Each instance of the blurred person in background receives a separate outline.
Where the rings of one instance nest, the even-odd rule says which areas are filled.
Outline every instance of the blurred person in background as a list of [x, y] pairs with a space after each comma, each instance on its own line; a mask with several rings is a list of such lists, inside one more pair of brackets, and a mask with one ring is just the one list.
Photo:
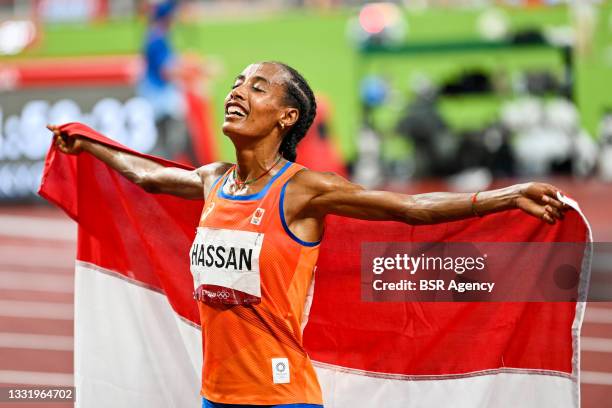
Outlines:
[[181, 58], [175, 53], [170, 40], [170, 29], [179, 6], [178, 2], [174, 0], [165, 0], [153, 6], [149, 18], [149, 26], [146, 34], [143, 52], [145, 67], [144, 73], [137, 86], [137, 93], [149, 101], [153, 108], [156, 123], [160, 136], [161, 142], [153, 154], [162, 156], [175, 161], [183, 156], [194, 165], [198, 163], [185, 122], [187, 111], [187, 106], [182, 88], [193, 83], [193, 78], [201, 74], [200, 64], [192, 58]]

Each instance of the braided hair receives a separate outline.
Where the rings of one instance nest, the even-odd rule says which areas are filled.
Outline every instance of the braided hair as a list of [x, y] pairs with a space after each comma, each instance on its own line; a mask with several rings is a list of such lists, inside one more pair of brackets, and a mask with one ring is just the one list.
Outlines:
[[285, 103], [290, 106], [299, 110], [299, 116], [297, 122], [291, 127], [283, 138], [278, 152], [287, 160], [291, 161], [295, 161], [297, 157], [296, 149], [298, 144], [304, 137], [312, 124], [315, 117], [317, 108], [314, 93], [302, 75], [293, 68], [283, 63], [277, 62], [269, 62], [280, 66], [289, 74], [290, 78], [286, 84]]

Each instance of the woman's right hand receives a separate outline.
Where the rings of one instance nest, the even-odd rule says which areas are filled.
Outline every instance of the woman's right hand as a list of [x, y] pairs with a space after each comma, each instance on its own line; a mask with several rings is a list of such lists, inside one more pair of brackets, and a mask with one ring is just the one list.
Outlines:
[[59, 127], [55, 125], [47, 125], [48, 129], [53, 132], [54, 138], [54, 142], [58, 149], [66, 154], [78, 155], [83, 149], [84, 139], [76, 137], [69, 137], [66, 133], [61, 131]]

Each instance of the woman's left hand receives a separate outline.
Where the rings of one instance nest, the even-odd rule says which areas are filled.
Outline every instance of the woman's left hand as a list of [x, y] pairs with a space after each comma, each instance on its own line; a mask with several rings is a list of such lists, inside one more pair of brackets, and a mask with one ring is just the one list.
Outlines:
[[553, 224], [558, 220], [563, 220], [565, 211], [572, 208], [558, 200], [557, 194], [560, 190], [550, 184], [534, 182], [518, 185], [519, 191], [519, 196], [515, 199], [516, 207], [531, 215], [541, 219], [549, 224]]

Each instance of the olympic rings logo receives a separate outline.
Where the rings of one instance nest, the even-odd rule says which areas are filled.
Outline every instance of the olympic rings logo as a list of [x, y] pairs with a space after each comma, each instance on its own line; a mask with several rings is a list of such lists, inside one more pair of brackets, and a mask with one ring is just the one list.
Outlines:
[[223, 290], [216, 292], [204, 289], [202, 289], [202, 291], [207, 297], [212, 298], [218, 298], [224, 300], [228, 299], [232, 296], [231, 295], [228, 291], [224, 290]]
[[223, 299], [228, 299], [230, 297], [230, 293], [224, 290], [222, 291], [217, 293], [218, 298]]

